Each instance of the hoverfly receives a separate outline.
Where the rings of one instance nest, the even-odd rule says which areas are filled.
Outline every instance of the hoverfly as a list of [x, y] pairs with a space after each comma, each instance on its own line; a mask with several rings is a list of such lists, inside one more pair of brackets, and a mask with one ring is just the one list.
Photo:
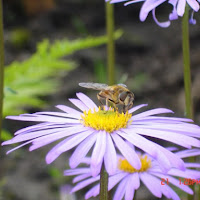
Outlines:
[[79, 83], [79, 86], [86, 88], [97, 90], [101, 90], [100, 91], [97, 95], [97, 97], [102, 106], [103, 104], [102, 99], [104, 99], [106, 100], [106, 104], [108, 107], [108, 102], [111, 102], [116, 110], [118, 105], [123, 105], [123, 111], [125, 112], [133, 106], [134, 96], [134, 94], [128, 89], [126, 85], [122, 84], [118, 84], [110, 86], [106, 85], [108, 84], [95, 83], [89, 82], [87, 83]]

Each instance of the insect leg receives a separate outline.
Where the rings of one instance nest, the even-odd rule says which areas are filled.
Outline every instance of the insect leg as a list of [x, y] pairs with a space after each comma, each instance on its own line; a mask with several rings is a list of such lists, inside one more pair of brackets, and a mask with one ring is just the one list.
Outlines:
[[127, 106], [123, 105], [123, 113], [126, 113], [127, 109]]
[[106, 97], [106, 106], [108, 107], [109, 106], [108, 103], [108, 99]]
[[104, 103], [103, 105], [103, 103], [101, 99], [103, 98], [99, 95], [99, 92], [97, 95], [97, 98], [103, 108]]

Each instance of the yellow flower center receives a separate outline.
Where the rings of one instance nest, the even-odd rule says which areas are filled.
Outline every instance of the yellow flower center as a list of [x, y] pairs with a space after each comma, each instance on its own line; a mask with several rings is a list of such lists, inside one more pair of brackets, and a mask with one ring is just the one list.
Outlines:
[[126, 159], [121, 159], [121, 158], [119, 159], [118, 168], [123, 171], [131, 173], [139, 172], [143, 172], [148, 170], [151, 166], [151, 160], [146, 156], [142, 157], [141, 155], [140, 159], [141, 163], [141, 168], [138, 170], [136, 169], [131, 165], [130, 164]]
[[82, 118], [81, 122], [85, 125], [83, 126], [91, 127], [97, 130], [104, 130], [107, 132], [112, 133], [112, 132], [121, 128], [126, 128], [129, 123], [130, 123], [129, 119], [130, 119], [132, 115], [131, 114], [127, 112], [124, 114], [125, 113], [120, 113], [112, 108], [111, 107], [107, 110], [102, 110], [99, 106], [99, 110], [97, 111], [92, 112], [91, 109], [88, 111], [84, 111], [83, 115], [81, 116]]

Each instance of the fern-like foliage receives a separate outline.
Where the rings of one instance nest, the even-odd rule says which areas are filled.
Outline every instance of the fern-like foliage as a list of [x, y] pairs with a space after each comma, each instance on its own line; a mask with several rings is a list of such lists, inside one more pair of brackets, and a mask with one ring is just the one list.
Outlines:
[[[55, 41], [52, 45], [48, 40], [44, 40], [44, 41], [38, 44], [36, 53], [35, 53], [28, 59], [22, 62], [14, 62], [5, 68], [4, 97], [4, 109], [3, 116], [14, 115], [25, 112], [25, 108], [29, 106], [34, 107], [41, 107], [46, 103], [38, 96], [46, 95], [51, 93], [55, 91], [59, 86], [58, 79], [54, 79], [62, 69], [66, 73], [72, 70], [76, 67], [75, 63], [71, 61], [60, 59], [63, 57], [71, 54], [75, 52], [80, 50], [97, 46], [104, 44], [108, 41], [106, 36], [102, 36], [98, 37], [89, 37], [84, 39], [80, 39], [71, 41], [66, 39]], [[122, 33], [121, 31], [116, 31], [115, 36], [116, 39], [120, 37]]]

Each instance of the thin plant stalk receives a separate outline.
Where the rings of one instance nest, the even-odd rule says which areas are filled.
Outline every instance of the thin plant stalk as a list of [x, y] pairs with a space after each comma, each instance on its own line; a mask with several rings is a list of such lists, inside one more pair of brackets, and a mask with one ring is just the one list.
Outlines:
[[[183, 17], [182, 20], [182, 39], [183, 57], [183, 62], [184, 70], [183, 68], [184, 74], [184, 82], [185, 100], [185, 107], [186, 117], [192, 119], [194, 119], [193, 110], [192, 94], [191, 89], [191, 81], [190, 62], [190, 56], [189, 37], [189, 8], [186, 6], [185, 12]], [[188, 195], [188, 200], [193, 200], [194, 198], [194, 196], [192, 195]], [[190, 161], [191, 162], [195, 162], [195, 158], [191, 156]], [[194, 192], [194, 185], [192, 185], [191, 188]]]
[[[114, 35], [114, 5], [107, 2], [105, 3], [106, 11], [106, 27], [108, 40], [107, 47], [107, 63], [108, 83], [109, 85], [113, 85], [115, 82], [115, 54]], [[100, 200], [108, 200], [108, 174], [105, 169], [104, 165], [103, 163], [100, 175]]]
[[4, 47], [3, 30], [3, 11], [2, 0], [0, 0], [0, 137], [1, 139], [2, 124], [3, 108], [3, 98], [4, 94], [3, 96], [4, 80]]
[[109, 85], [113, 85], [115, 82], [115, 52], [114, 35], [114, 5], [109, 3], [109, 1], [105, 3], [106, 9], [106, 25], [108, 41], [107, 46], [107, 60], [108, 78], [108, 83]]
[[100, 178], [100, 200], [108, 200], [108, 174], [105, 169], [104, 164], [103, 164], [101, 169]]
[[189, 28], [188, 24], [189, 14], [189, 9], [187, 6], [182, 20], [182, 40], [183, 56], [184, 74], [184, 83], [185, 95], [186, 117], [193, 119], [193, 106], [191, 90], [191, 81], [190, 62], [190, 57], [189, 38]]

